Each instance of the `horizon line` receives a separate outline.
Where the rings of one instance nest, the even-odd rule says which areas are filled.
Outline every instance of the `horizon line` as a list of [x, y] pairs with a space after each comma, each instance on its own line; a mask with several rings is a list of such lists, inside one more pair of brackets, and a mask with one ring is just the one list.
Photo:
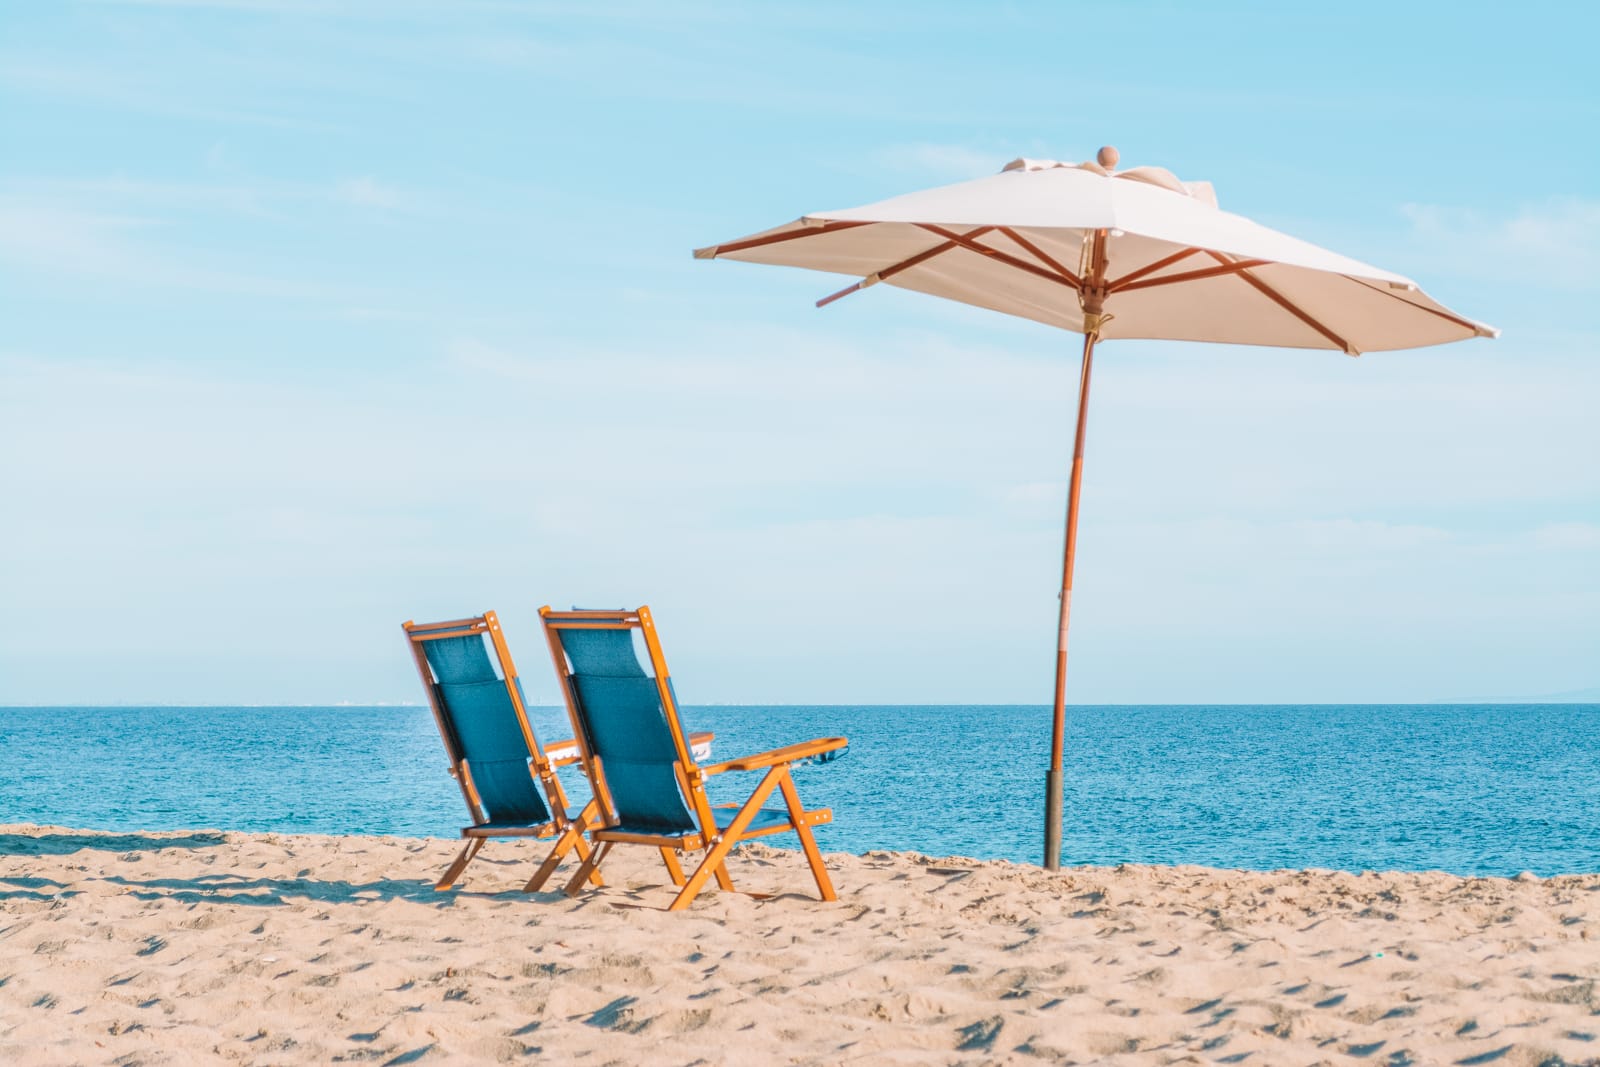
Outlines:
[[[1068, 702], [1067, 707], [1093, 708], [1234, 707], [1390, 707], [1485, 706], [1565, 704], [1576, 706], [1600, 706], [1600, 698], [1569, 698], [1550, 696], [1489, 699], [1378, 700], [1350, 701], [1304, 700], [1298, 701]], [[426, 702], [334, 702], [255, 703], [245, 702], [199, 703], [181, 702], [59, 703], [0, 703], [0, 710], [114, 710], [137, 709], [164, 710], [193, 709], [309, 709], [428, 708]], [[995, 702], [913, 702], [909, 701], [839, 702], [766, 702], [726, 701], [683, 703], [683, 708], [849, 708], [966, 708], [975, 707], [1049, 709], [1049, 703]], [[563, 704], [529, 703], [530, 708], [564, 709]]]

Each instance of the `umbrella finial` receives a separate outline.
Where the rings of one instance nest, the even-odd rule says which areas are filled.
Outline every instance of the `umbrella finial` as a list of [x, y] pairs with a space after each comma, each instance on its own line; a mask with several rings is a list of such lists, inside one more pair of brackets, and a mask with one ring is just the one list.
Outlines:
[[1113, 170], [1119, 161], [1120, 157], [1118, 150], [1110, 145], [1100, 148], [1097, 157], [1098, 164], [1107, 170]]

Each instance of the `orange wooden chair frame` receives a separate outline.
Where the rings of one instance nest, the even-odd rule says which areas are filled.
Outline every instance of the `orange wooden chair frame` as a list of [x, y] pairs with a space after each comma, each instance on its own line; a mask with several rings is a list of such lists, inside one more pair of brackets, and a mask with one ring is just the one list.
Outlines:
[[[738, 759], [701, 766], [695, 759], [682, 726], [667, 666], [649, 608], [614, 611], [577, 610], [560, 612], [544, 606], [540, 613], [587, 776], [599, 803], [599, 825], [589, 834], [596, 847], [566, 886], [568, 896], [576, 896], [586, 878], [597, 871], [613, 844], [636, 844], [657, 846], [678, 892], [667, 910], [685, 910], [713, 876], [722, 890], [735, 889], [725, 862], [732, 849], [743, 840], [791, 830], [797, 834], [822, 901], [838, 899], [811, 828], [833, 821], [831, 808], [805, 810], [791, 776], [792, 763], [844, 748], [848, 739], [841, 737], [821, 738]], [[659, 701], [677, 752], [676, 774], [682, 794], [700, 830], [681, 834], [621, 832], [602, 760], [592, 750], [584, 711], [558, 631], [565, 629], [639, 630], [643, 636]], [[708, 777], [730, 771], [767, 771], [744, 805], [724, 805], [738, 810], [730, 823], [720, 828], [704, 785]], [[785, 824], [751, 828], [751, 824], [774, 791], [781, 791], [789, 818]], [[706, 849], [696, 870], [686, 878], [676, 854]]]
[[[583, 836], [596, 817], [598, 805], [592, 799], [575, 820], [569, 816], [567, 797], [554, 768], [580, 762], [579, 753], [551, 760], [538, 742], [528, 718], [518, 677], [496, 613], [488, 610], [481, 616], [435, 623], [404, 622], [403, 626], [450, 761], [449, 773], [457, 782], [473, 823], [460, 831], [466, 842], [458, 856], [435, 885], [436, 890], [450, 889], [490, 837], [512, 837], [557, 838], [553, 849], [524, 888], [529, 892], [538, 891], [548, 880], [569, 852], [575, 852], [581, 861], [589, 859], [592, 851]], [[451, 716], [444, 705], [423, 647], [428, 641], [476, 634], [487, 635], [530, 755], [530, 773], [542, 787], [552, 819], [547, 823], [522, 827], [489, 827], [489, 815], [473, 785], [470, 762], [459, 748]], [[595, 886], [604, 885], [597, 869], [585, 870]]]

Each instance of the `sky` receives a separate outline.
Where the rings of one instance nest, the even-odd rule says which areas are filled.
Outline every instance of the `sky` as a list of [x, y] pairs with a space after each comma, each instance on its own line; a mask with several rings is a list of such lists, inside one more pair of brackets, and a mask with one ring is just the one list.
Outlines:
[[882, 285], [818, 311], [836, 276], [691, 258], [691, 250], [821, 211], [993, 173], [1015, 156], [1089, 160], [1101, 145], [1215, 186], [1222, 207], [1418, 280], [1437, 300], [1504, 330], [1502, 338], [1367, 356], [1143, 341], [1101, 346], [1089, 418], [1069, 679], [1072, 703], [1410, 702], [1539, 696], [1600, 686], [1600, 141], [1600, 81], [1589, 54], [1600, 14], [1585, 5], [1453, 5], [1448, 20], [1422, 5], [495, 3], [467, 0], [127, 0], [7, 5], [0, 28], [0, 704], [419, 702], [422, 697], [399, 623], [498, 610], [534, 700], [556, 702], [537, 606], [652, 606], [681, 697], [692, 703], [1048, 703], [1079, 337]]

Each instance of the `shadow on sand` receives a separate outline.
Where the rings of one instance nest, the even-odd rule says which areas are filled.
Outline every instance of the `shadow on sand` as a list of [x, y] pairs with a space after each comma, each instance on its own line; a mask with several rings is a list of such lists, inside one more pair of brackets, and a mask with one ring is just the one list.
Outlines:
[[[361, 883], [301, 876], [284, 878], [254, 877], [221, 873], [182, 878], [132, 878], [120, 875], [99, 875], [96, 880], [115, 884], [137, 899], [273, 907], [299, 900], [333, 904], [404, 900], [443, 908], [462, 898], [555, 902], [567, 899], [558, 892], [525, 893], [517, 889], [478, 893], [459, 888], [446, 892], [435, 891], [432, 879], [379, 879]], [[198, 849], [225, 845], [227, 836], [215, 830], [165, 835], [133, 833], [0, 832], [0, 860], [12, 857], [69, 855], [88, 848], [119, 853], [179, 848]], [[54, 879], [0, 873], [0, 900], [50, 900], [79, 893]], [[521, 866], [521, 861], [505, 860], [506, 866]]]
[[138, 833], [44, 833], [38, 834], [0, 833], [0, 857], [38, 855], [67, 855], [86, 849], [125, 852], [179, 848], [197, 848], [214, 847], [225, 843], [225, 835], [216, 831], [198, 831], [185, 834], [153, 835]]
[[505, 895], [525, 898], [527, 894], [463, 894], [460, 890], [438, 893], [430, 880], [384, 879], [361, 883], [309, 878], [266, 878], [216, 874], [184, 878], [154, 878], [142, 879], [108, 876], [105, 881], [124, 887], [129, 894], [140, 900], [168, 899], [185, 903], [205, 903], [268, 906], [284, 906], [294, 899], [333, 904], [402, 900], [446, 906], [459, 895], [486, 897]]

